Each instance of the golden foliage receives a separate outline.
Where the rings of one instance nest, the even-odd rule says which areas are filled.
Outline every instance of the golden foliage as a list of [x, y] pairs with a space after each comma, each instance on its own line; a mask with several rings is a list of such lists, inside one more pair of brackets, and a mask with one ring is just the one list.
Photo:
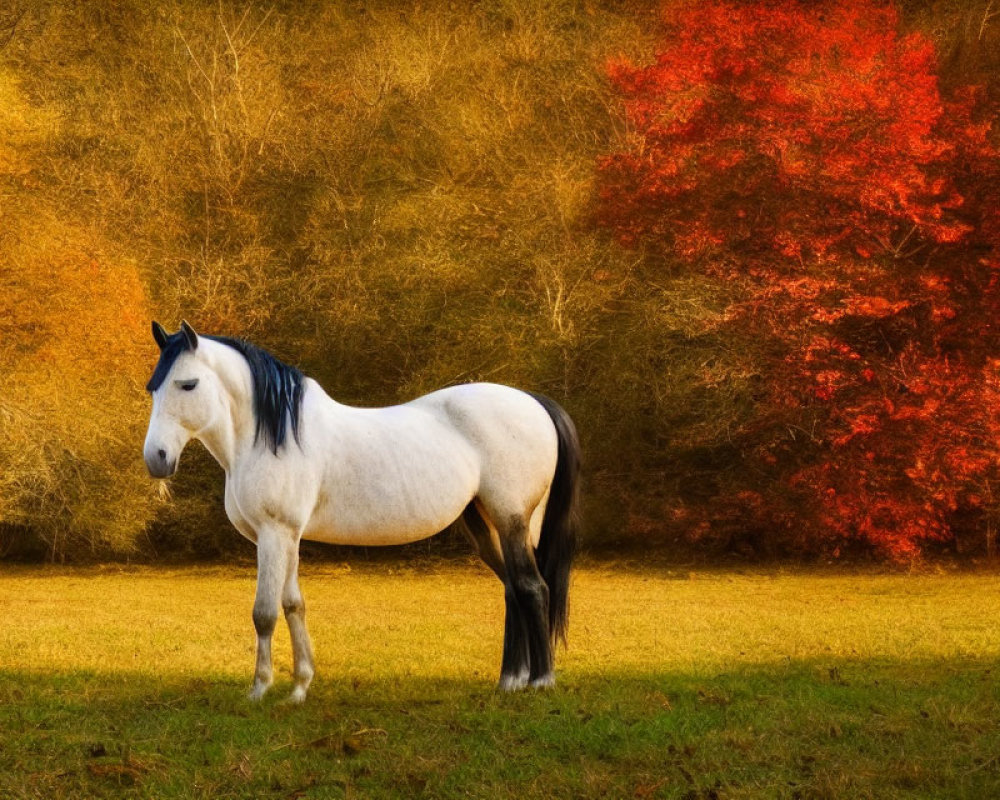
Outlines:
[[112, 252], [99, 235], [62, 218], [50, 195], [35, 188], [45, 179], [36, 166], [46, 141], [58, 135], [58, 121], [44, 113], [35, 114], [11, 82], [0, 76], [0, 114], [15, 132], [0, 156], [0, 179], [19, 188], [18, 203], [2, 208], [4, 262], [0, 263], [0, 290], [5, 312], [0, 319], [0, 529], [0, 545], [13, 550], [31, 546], [23, 537], [44, 542], [52, 558], [87, 550], [128, 552], [151, 518], [154, 495], [135, 445], [141, 434], [142, 399], [139, 384], [147, 362], [145, 343], [149, 314], [144, 290], [135, 266]]

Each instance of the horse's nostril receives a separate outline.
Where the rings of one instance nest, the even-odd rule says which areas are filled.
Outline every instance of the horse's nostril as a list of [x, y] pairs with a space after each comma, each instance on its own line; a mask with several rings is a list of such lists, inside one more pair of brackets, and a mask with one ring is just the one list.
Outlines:
[[165, 460], [166, 458], [166, 451], [162, 449], [158, 449], [158, 455], [161, 460]]

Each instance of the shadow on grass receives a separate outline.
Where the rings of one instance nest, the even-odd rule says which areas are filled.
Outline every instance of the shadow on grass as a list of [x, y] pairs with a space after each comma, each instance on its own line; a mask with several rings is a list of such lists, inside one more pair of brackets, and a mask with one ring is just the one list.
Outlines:
[[0, 672], [0, 797], [548, 797], [660, 797], [695, 798], [776, 797], [990, 797], [1000, 788], [1000, 685], [993, 663], [978, 660], [871, 663], [834, 661], [791, 662], [721, 674], [565, 675], [555, 691], [500, 695], [484, 683], [414, 678], [318, 682], [305, 705], [294, 708], [277, 702], [289, 687], [280, 683], [262, 705], [248, 703], [244, 686], [232, 680], [125, 674]]

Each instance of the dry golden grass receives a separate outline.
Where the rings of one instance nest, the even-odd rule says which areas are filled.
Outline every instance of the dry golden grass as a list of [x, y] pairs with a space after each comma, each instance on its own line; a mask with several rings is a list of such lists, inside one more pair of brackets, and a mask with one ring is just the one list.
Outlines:
[[[993, 611], [999, 599], [995, 576], [987, 574], [878, 574], [649, 571], [596, 566], [578, 570], [574, 576], [571, 647], [558, 655], [560, 671], [571, 680], [604, 674], [673, 672], [708, 675], [727, 670], [779, 666], [789, 662], [890, 662], [918, 664], [924, 661], [1000, 658], [1000, 628], [993, 623]], [[109, 567], [74, 570], [12, 569], [0, 581], [0, 599], [10, 619], [0, 630], [0, 664], [9, 669], [50, 672], [147, 673], [251, 678], [254, 638], [250, 615], [254, 591], [254, 570], [198, 567], [172, 569]], [[383, 680], [412, 676], [422, 680], [446, 679], [494, 681], [499, 662], [503, 602], [501, 586], [485, 567], [445, 565], [430, 567], [305, 565], [302, 580], [321, 682], [358, 678]], [[291, 671], [287, 632], [278, 627], [275, 664], [287, 674]]]
[[570, 649], [559, 653], [559, 686], [551, 692], [498, 695], [493, 690], [499, 658], [502, 601], [499, 583], [480, 566], [366, 565], [360, 567], [306, 566], [303, 578], [319, 672], [306, 705], [292, 708], [275, 702], [290, 686], [287, 633], [278, 634], [276, 695], [255, 707], [244, 698], [252, 666], [252, 570], [117, 568], [7, 570], [0, 580], [0, 602], [7, 612], [0, 633], [0, 797], [524, 797], [989, 797], [1000, 787], [1000, 684], [994, 670], [999, 653], [996, 576], [698, 572], [584, 566], [575, 575]]

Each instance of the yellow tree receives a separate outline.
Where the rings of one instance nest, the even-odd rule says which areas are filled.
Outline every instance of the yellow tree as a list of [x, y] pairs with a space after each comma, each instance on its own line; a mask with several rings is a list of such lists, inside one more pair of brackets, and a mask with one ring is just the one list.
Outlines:
[[4, 187], [0, 218], [0, 552], [45, 548], [54, 559], [79, 551], [129, 551], [151, 518], [155, 505], [155, 491], [142, 466], [140, 451], [146, 410], [142, 384], [151, 359], [146, 346], [148, 315], [145, 293], [134, 264], [115, 254], [85, 214], [68, 203], [42, 157], [60, 134], [60, 115], [27, 103], [14, 77], [0, 71], [0, 127], [7, 133], [0, 145], [0, 182]]

